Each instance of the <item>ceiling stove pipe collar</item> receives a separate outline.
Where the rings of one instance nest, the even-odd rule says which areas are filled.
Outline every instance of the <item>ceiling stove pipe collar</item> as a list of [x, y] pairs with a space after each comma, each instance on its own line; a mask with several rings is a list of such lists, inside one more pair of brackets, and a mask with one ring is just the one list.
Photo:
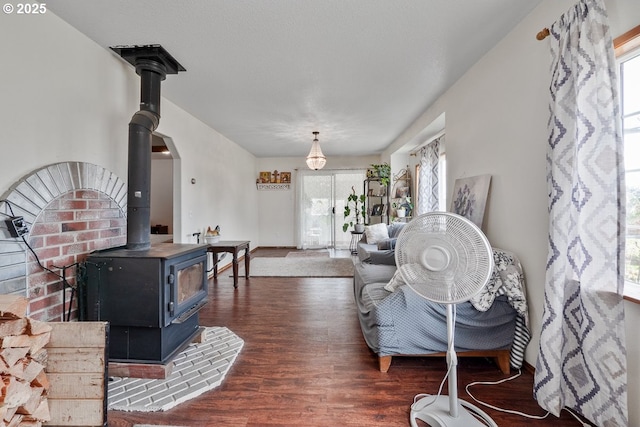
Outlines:
[[166, 77], [166, 69], [163, 64], [154, 60], [144, 58], [136, 59], [136, 72], [140, 77], [140, 109], [146, 111], [152, 112], [160, 116], [161, 83]]

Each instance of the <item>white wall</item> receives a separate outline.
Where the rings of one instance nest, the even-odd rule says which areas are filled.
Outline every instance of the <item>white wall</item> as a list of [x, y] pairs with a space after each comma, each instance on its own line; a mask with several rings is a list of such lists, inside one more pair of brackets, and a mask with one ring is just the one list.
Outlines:
[[[543, 305], [548, 221], [545, 159], [547, 144], [548, 96], [550, 55], [547, 42], [534, 39], [537, 32], [554, 22], [574, 4], [575, 0], [545, 0], [427, 110], [383, 154], [383, 159], [410, 141], [441, 114], [446, 112], [446, 129], [448, 201], [450, 201], [453, 181], [458, 178], [488, 173], [493, 176], [485, 221], [487, 235], [494, 246], [514, 251], [522, 261], [526, 278], [533, 338], [526, 352], [526, 361], [535, 366], [539, 343]], [[640, 398], [639, 380], [640, 344], [635, 338], [635, 327], [640, 321], [640, 308], [637, 304], [625, 303], [628, 336], [629, 402], [637, 402]], [[640, 3], [636, 0], [610, 0], [605, 3], [609, 9], [613, 38], [640, 24]], [[630, 404], [630, 425], [640, 425], [640, 407]]]
[[251, 249], [260, 246], [258, 222], [258, 200], [255, 191], [255, 157], [239, 146], [184, 111], [168, 100], [163, 99], [162, 116], [158, 132], [171, 137], [177, 151], [180, 171], [178, 182], [173, 182], [180, 197], [181, 215], [174, 219], [174, 241], [179, 242], [196, 242], [193, 233], [205, 231], [208, 226], [214, 227], [220, 224], [222, 240], [251, 240]]
[[[97, 164], [115, 173], [123, 180], [127, 179], [127, 164], [128, 124], [132, 116], [139, 108], [139, 78], [132, 67], [113, 54], [82, 35], [52, 13], [26, 17], [0, 14], [0, 38], [8, 42], [0, 44], [0, 53], [5, 64], [0, 81], [0, 133], [3, 149], [16, 149], [16, 157], [9, 157], [5, 151], [0, 172], [0, 194], [4, 193], [21, 177], [47, 164], [64, 161], [81, 161]], [[180, 159], [175, 165], [174, 190], [176, 197], [174, 216], [174, 241], [184, 243], [195, 243], [192, 233], [220, 224], [226, 239], [249, 239], [255, 248], [259, 243], [254, 174], [255, 157], [167, 100], [162, 98], [162, 116], [158, 132], [171, 138]], [[182, 78], [186, 74], [170, 75], [166, 79]], [[196, 178], [196, 184], [191, 184], [191, 178]]]
[[[81, 161], [101, 165], [126, 180], [126, 163], [128, 123], [132, 115], [138, 108], [138, 85], [135, 73], [120, 63], [108, 52], [100, 48], [48, 11], [45, 15], [24, 16], [0, 14], [0, 54], [3, 59], [0, 83], [0, 142], [4, 151], [0, 171], [0, 195], [21, 177], [33, 170], [48, 164], [65, 161]], [[15, 155], [11, 156], [9, 150], [13, 150]]]
[[[297, 158], [288, 157], [286, 158], [257, 158], [254, 175], [254, 180], [253, 192], [257, 193], [258, 198], [259, 224], [259, 231], [261, 246], [280, 247], [296, 247], [295, 232], [295, 194], [297, 170], [308, 170], [304, 157]], [[292, 175], [292, 184], [290, 190], [272, 190], [258, 191], [255, 186], [255, 180], [258, 176], [260, 171], [290, 171]], [[363, 156], [361, 157], [328, 157], [327, 164], [324, 169], [346, 169], [367, 168], [373, 163], [379, 163], [379, 156]]]

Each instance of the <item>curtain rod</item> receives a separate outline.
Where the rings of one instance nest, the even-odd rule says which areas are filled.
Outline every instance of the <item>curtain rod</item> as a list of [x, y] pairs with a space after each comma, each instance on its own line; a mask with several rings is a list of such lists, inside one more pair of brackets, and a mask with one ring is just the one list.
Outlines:
[[[639, 44], [640, 44], [640, 24], [621, 35], [617, 37], [613, 40], [614, 49], [619, 49], [625, 44], [631, 42], [632, 44], [632, 48]], [[536, 38], [538, 40], [543, 40], [550, 35], [550, 30], [546, 27], [537, 33]]]

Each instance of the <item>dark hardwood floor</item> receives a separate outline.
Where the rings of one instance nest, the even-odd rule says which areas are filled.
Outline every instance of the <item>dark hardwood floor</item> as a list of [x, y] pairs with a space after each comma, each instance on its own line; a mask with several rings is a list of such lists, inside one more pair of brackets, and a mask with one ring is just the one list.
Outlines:
[[[409, 426], [409, 412], [414, 396], [420, 393], [435, 394], [446, 371], [444, 358], [394, 358], [388, 373], [378, 372], [376, 356], [366, 347], [360, 330], [352, 293], [352, 278], [240, 278], [238, 289], [234, 291], [233, 282], [228, 270], [220, 274], [217, 282], [210, 281], [209, 302], [199, 314], [203, 326], [226, 326], [245, 341], [245, 345], [228, 375], [221, 386], [166, 412], [148, 413], [108, 411], [109, 427], [130, 427], [135, 424], [173, 425], [193, 427], [218, 426]], [[538, 415], [545, 414], [532, 397], [532, 374], [524, 372], [517, 380], [498, 386], [474, 388], [476, 396], [494, 405]], [[473, 380], [493, 381], [504, 377], [492, 360], [462, 358], [458, 367], [459, 397], [470, 401], [463, 387]], [[560, 418], [551, 415], [543, 420], [532, 420], [484, 408], [500, 426], [578, 426], [582, 425], [564, 410]], [[253, 256], [284, 256], [286, 249], [254, 251]]]

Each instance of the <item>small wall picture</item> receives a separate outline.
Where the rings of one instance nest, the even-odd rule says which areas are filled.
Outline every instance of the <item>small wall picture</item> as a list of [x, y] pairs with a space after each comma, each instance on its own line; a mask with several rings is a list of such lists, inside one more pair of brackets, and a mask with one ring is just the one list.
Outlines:
[[263, 183], [270, 183], [271, 181], [271, 172], [267, 171], [261, 171], [259, 177], [260, 175], [260, 182]]
[[281, 172], [280, 179], [281, 177], [281, 183], [290, 183], [291, 181], [291, 172]]
[[470, 220], [481, 229], [486, 205], [491, 178], [489, 174], [455, 180], [451, 204], [450, 211]]

